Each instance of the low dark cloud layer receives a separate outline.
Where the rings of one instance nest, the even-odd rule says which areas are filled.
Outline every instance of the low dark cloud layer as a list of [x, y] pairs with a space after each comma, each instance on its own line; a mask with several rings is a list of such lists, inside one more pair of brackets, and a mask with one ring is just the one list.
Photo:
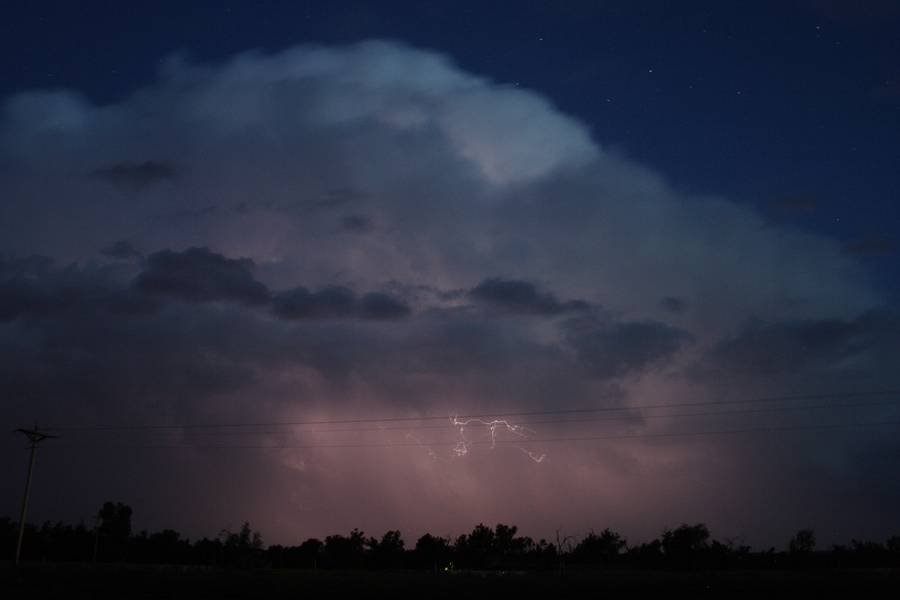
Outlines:
[[278, 317], [289, 320], [349, 318], [354, 317], [366, 319], [396, 319], [410, 316], [411, 308], [401, 300], [385, 293], [371, 292], [360, 297], [349, 288], [338, 286], [331, 286], [312, 292], [302, 286], [276, 295], [273, 300], [272, 311]]
[[660, 302], [662, 307], [673, 313], [680, 313], [686, 310], [688, 306], [687, 302], [683, 299], [671, 296], [663, 297]]
[[139, 315], [155, 312], [159, 303], [119, 282], [116, 269], [74, 266], [60, 267], [49, 257], [33, 256], [25, 259], [0, 261], [0, 320], [47, 318], [78, 318], [85, 313], [106, 313], [128, 315]]
[[567, 341], [575, 350], [580, 361], [591, 375], [600, 378], [612, 378], [621, 377], [653, 367], [664, 365], [693, 337], [686, 332], [660, 322], [650, 321], [622, 322], [607, 322], [590, 318], [569, 320], [565, 325]]
[[126, 240], [119, 240], [111, 245], [101, 249], [101, 254], [112, 259], [124, 260], [137, 259], [143, 256], [141, 252], [130, 242]]
[[362, 234], [371, 232], [374, 228], [374, 224], [369, 216], [357, 214], [345, 215], [340, 220], [340, 227], [341, 231], [351, 233]]
[[899, 381], [889, 369], [890, 357], [900, 352], [900, 316], [894, 311], [879, 310], [867, 312], [852, 319], [831, 319], [775, 321], [752, 320], [733, 336], [723, 340], [710, 350], [703, 363], [706, 368], [749, 379], [800, 377], [826, 377], [830, 380], [848, 376], [855, 381], [868, 372], [881, 372], [880, 386], [891, 389], [891, 382]]
[[495, 277], [484, 280], [468, 292], [468, 297], [478, 303], [500, 312], [514, 314], [553, 316], [565, 313], [580, 312], [587, 311], [591, 307], [587, 302], [579, 300], [560, 301], [554, 294], [539, 289], [535, 284], [525, 281]]
[[204, 248], [191, 248], [183, 252], [161, 251], [148, 256], [145, 268], [135, 280], [134, 286], [143, 292], [174, 297], [190, 302], [232, 301], [249, 305], [266, 304], [270, 299], [270, 293], [266, 286], [254, 278], [255, 265], [251, 259], [231, 259]]
[[364, 295], [361, 299], [360, 304], [362, 317], [370, 319], [394, 319], [408, 316], [411, 312], [411, 308], [401, 301], [387, 294], [378, 292], [372, 292]]
[[358, 302], [355, 293], [346, 287], [330, 286], [316, 292], [311, 292], [302, 286], [274, 296], [272, 312], [283, 319], [291, 319], [339, 318], [353, 316], [358, 310]]

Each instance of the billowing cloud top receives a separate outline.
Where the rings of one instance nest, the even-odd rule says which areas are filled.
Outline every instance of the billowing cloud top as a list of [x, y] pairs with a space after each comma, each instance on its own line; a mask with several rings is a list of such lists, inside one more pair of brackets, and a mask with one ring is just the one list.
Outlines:
[[[300, 47], [274, 54], [245, 53], [222, 65], [200, 65], [175, 56], [164, 64], [156, 81], [113, 104], [97, 105], [72, 90], [30, 91], [6, 99], [0, 126], [0, 253], [0, 375], [8, 414], [22, 422], [237, 422], [378, 415], [422, 415], [672, 403], [803, 390], [885, 388], [898, 381], [887, 357], [900, 350], [895, 317], [853, 254], [831, 239], [769, 224], [751, 210], [721, 198], [695, 197], [674, 191], [659, 173], [601, 148], [581, 123], [560, 113], [543, 96], [463, 72], [446, 57], [393, 43], [369, 42], [340, 48]], [[179, 437], [178, 457], [161, 448], [146, 459], [146, 479], [184, 478], [210, 484], [181, 498], [211, 530], [259, 509], [263, 495], [280, 498], [261, 524], [296, 536], [352, 527], [463, 528], [478, 520], [508, 520], [545, 531], [564, 522], [572, 529], [607, 525], [594, 520], [599, 509], [638, 535], [668, 523], [696, 518], [739, 524], [733, 533], [767, 529], [743, 513], [740, 500], [713, 502], [696, 490], [747, 490], [779, 478], [780, 494], [814, 495], [837, 488], [852, 452], [836, 442], [832, 452], [810, 443], [775, 467], [740, 443], [701, 437], [663, 446], [653, 443], [560, 444], [540, 465], [499, 447], [452, 460], [436, 451], [460, 433], [454, 429], [367, 432], [386, 447], [365, 455], [312, 449], [254, 452], [227, 466], [195, 437]], [[670, 432], [686, 421], [629, 414], [630, 421], [608, 424], [638, 434]], [[219, 489], [215, 472], [252, 468], [256, 488]], [[158, 504], [143, 477], [106, 488]], [[802, 470], [811, 459], [822, 469], [804, 489], [784, 482], [787, 470]], [[327, 442], [325, 434], [294, 431], [286, 438], [303, 447]], [[352, 499], [360, 488], [380, 501], [360, 514]], [[570, 424], [547, 424], [545, 438], [564, 436]], [[126, 456], [115, 456], [109, 468], [129, 469]], [[891, 506], [892, 488], [872, 502]], [[79, 510], [96, 500], [85, 496], [72, 505]], [[59, 466], [60, 485], [74, 484]]]

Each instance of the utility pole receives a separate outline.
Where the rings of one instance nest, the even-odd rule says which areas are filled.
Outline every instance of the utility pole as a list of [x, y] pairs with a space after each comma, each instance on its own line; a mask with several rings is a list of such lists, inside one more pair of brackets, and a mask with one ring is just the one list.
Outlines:
[[15, 567], [18, 568], [20, 564], [20, 558], [26, 519], [27, 509], [29, 499], [37, 446], [37, 444], [45, 439], [59, 437], [44, 433], [36, 426], [32, 429], [27, 429], [21, 428], [14, 430], [23, 434], [30, 440], [30, 457], [25, 488], [20, 517], [18, 535], [15, 556]]

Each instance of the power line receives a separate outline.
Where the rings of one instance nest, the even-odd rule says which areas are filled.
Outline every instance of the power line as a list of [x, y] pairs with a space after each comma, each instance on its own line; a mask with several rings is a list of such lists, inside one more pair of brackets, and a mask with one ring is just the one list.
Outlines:
[[[593, 417], [578, 419], [550, 419], [517, 421], [515, 426], [566, 424], [577, 425], [601, 422], [619, 422], [629, 420], [639, 421], [654, 419], [681, 418], [759, 414], [813, 410], [864, 408], [900, 405], [900, 400], [875, 402], [837, 403], [794, 406], [782, 406], [733, 410], [682, 413], [624, 415]], [[362, 433], [391, 431], [428, 430], [453, 430], [453, 424], [433, 425], [410, 424], [397, 426], [364, 427], [317, 429], [244, 430], [230, 431], [194, 431], [191, 436], [277, 435], [297, 434]], [[179, 432], [174, 430], [153, 431], [154, 434], [174, 434]]]
[[[507, 439], [466, 441], [467, 445], [515, 445], [539, 443], [555, 443], [610, 440], [669, 438], [713, 436], [754, 433], [776, 433], [800, 431], [830, 430], [890, 426], [900, 426], [900, 421], [879, 421], [881, 422], [824, 424], [786, 426], [767, 426], [718, 430], [623, 434], [590, 436]], [[454, 447], [459, 442], [416, 442], [376, 443], [304, 444], [229, 445], [159, 444], [152, 445], [122, 444], [69, 444], [55, 446], [67, 448], [80, 447], [116, 448], [195, 449], [337, 449], [360, 448], [417, 447]]]
[[636, 405], [616, 407], [591, 407], [567, 409], [449, 415], [397, 416], [374, 418], [332, 419], [293, 421], [276, 421], [243, 423], [177, 424], [98, 425], [74, 427], [55, 427], [46, 429], [56, 431], [130, 431], [153, 430], [206, 429], [254, 427], [356, 424], [445, 420], [453, 416], [466, 419], [555, 415], [618, 412], [645, 409], [683, 408], [690, 407], [722, 405], [733, 405], [803, 400], [874, 397], [900, 394], [899, 390], [882, 390], [876, 391], [795, 395], [763, 397], [740, 400], [727, 400]]

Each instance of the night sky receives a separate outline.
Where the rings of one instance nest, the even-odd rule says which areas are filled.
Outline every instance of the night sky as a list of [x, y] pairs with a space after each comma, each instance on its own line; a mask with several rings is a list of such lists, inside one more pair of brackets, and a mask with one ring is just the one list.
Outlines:
[[[611, 527], [638, 542], [682, 522], [706, 521], [715, 536], [780, 547], [797, 528], [814, 527], [822, 544], [900, 533], [900, 371], [900, 35], [900, 3], [799, 0], [792, 2], [158, 2], [6, 2], [0, 8], [0, 408], [9, 429], [37, 423], [61, 435], [40, 449], [31, 513], [33, 521], [87, 519], [109, 498], [134, 506], [136, 529], [172, 527], [197, 537], [250, 520], [270, 543], [348, 531], [458, 534], [479, 523], [512, 522], [534, 538]], [[26, 462], [21, 438], [3, 441], [0, 514], [17, 515]]]

